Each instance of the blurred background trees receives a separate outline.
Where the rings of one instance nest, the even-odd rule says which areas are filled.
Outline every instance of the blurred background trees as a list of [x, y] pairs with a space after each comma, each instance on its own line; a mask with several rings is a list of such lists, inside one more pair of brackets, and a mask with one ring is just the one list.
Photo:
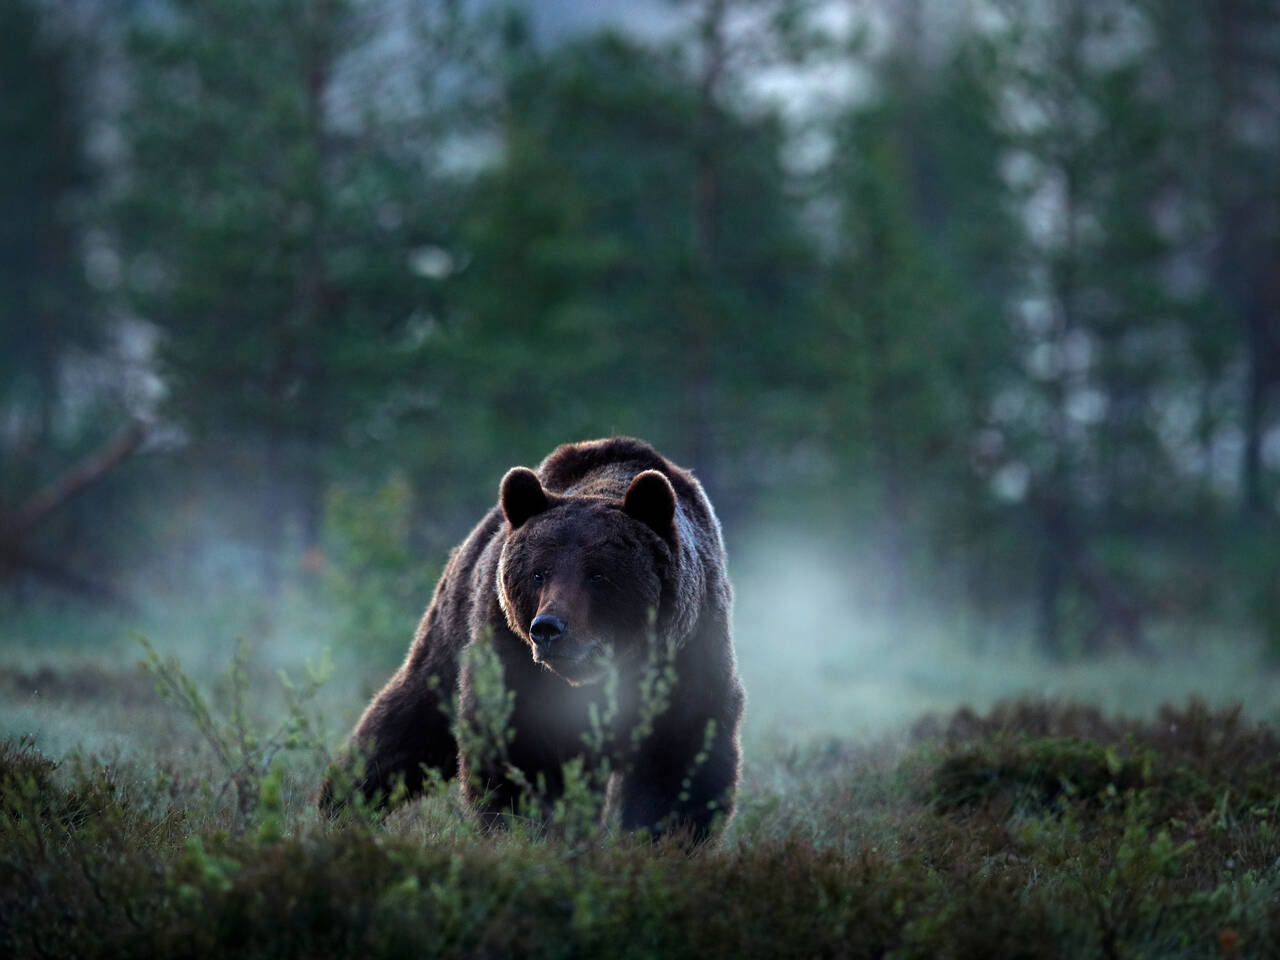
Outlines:
[[[540, 30], [538, 10], [420, 0], [0, 0], [0, 587], [15, 595], [147, 595], [160, 589], [239, 590], [264, 599], [298, 587], [358, 611], [383, 642], [375, 594], [407, 604], [492, 497], [507, 466], [535, 462], [559, 442], [624, 431], [647, 438], [703, 477], [733, 544], [779, 529], [841, 548], [851, 582], [887, 611], [966, 608], [985, 622], [1011, 624], [1052, 657], [1153, 649], [1165, 626], [1218, 624], [1280, 644], [1280, 3], [1063, 0], [843, 5], [799, 0], [704, 0], [669, 4], [658, 21], [597, 33]], [[49, 497], [98, 465], [72, 496]]]

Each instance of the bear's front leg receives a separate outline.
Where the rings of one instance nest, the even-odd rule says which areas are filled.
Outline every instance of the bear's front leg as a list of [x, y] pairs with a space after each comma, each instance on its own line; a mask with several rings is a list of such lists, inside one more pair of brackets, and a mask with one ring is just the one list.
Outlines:
[[514, 781], [499, 775], [470, 774], [463, 766], [461, 781], [464, 800], [475, 815], [482, 828], [487, 831], [507, 829], [510, 818], [516, 816], [523, 807], [521, 786]]
[[555, 803], [563, 794], [563, 770], [558, 762], [541, 767], [517, 767], [518, 773], [513, 777], [505, 764], [487, 763], [473, 769], [464, 761], [459, 774], [464, 799], [485, 830], [501, 830], [507, 827], [511, 818], [544, 821], [549, 817]]
[[464, 800], [485, 830], [505, 830], [511, 817], [535, 817], [548, 808], [547, 795], [559, 796], [563, 788], [560, 766], [554, 755], [539, 749], [541, 729], [519, 710], [524, 698], [516, 698], [514, 715], [506, 721], [505, 729], [495, 729], [495, 724], [481, 720], [476, 699], [469, 696], [473, 678], [467, 676], [460, 705], [460, 764], [458, 774]]
[[[645, 829], [655, 838], [668, 835], [682, 836], [690, 847], [697, 846], [709, 839], [715, 826], [731, 817], [740, 759], [740, 750], [732, 733], [723, 724], [710, 729], [708, 718], [698, 732], [704, 734], [696, 739], [691, 736], [650, 736], [643, 744], [622, 778], [620, 793], [621, 823], [625, 830]], [[708, 729], [712, 730], [709, 744], [705, 735]]]
[[[427, 676], [425, 669], [404, 667], [394, 676], [365, 711], [349, 743], [327, 773], [317, 803], [324, 816], [335, 817], [358, 795], [372, 807], [385, 809], [391, 799], [407, 800], [421, 793], [424, 787], [424, 767], [435, 768], [446, 781], [457, 769], [457, 746], [439, 697], [440, 681]], [[452, 677], [445, 676], [446, 689], [452, 686]]]

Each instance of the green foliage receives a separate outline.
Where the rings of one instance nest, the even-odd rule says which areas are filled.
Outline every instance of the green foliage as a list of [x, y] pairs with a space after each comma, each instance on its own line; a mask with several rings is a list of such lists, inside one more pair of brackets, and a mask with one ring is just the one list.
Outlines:
[[1009, 744], [994, 741], [995, 757], [986, 751], [966, 751], [944, 758], [934, 775], [935, 807], [941, 812], [951, 812], [973, 806], [991, 807], [998, 799], [1012, 809], [1051, 810], [1077, 799], [1108, 805], [1129, 791], [1150, 787], [1150, 756], [1122, 757], [1118, 750], [1088, 741], [1049, 738]]
[[278, 839], [282, 832], [281, 770], [275, 765], [280, 754], [290, 752], [310, 757], [313, 775], [329, 762], [323, 721], [315, 714], [312, 701], [332, 675], [333, 667], [326, 649], [317, 665], [308, 664], [300, 686], [281, 670], [279, 681], [286, 712], [283, 721], [263, 735], [249, 707], [249, 645], [241, 639], [226, 672], [227, 709], [223, 716], [175, 657], [163, 658], [145, 637], [138, 637], [147, 654], [142, 665], [155, 682], [158, 693], [178, 706], [194, 725], [204, 743], [212, 749], [224, 779], [216, 801], [229, 789], [233, 803], [231, 825], [236, 836], [255, 823], [262, 838]]
[[[620, 671], [615, 663], [609, 661], [603, 681], [604, 706], [589, 705], [589, 728], [582, 733], [581, 753], [566, 759], [557, 775], [554, 793], [541, 771], [533, 781], [510, 761], [509, 747], [517, 733], [513, 724], [515, 693], [504, 686], [501, 664], [492, 645], [484, 641], [470, 645], [463, 656], [471, 708], [455, 717], [453, 727], [461, 755], [468, 758], [467, 775], [472, 789], [480, 792], [485, 774], [499, 770], [520, 792], [513, 810], [503, 811], [506, 827], [540, 839], [553, 840], [571, 850], [588, 849], [617, 834], [616, 810], [611, 805], [615, 777], [629, 773], [635, 754], [653, 732], [655, 720], [669, 709], [676, 678], [674, 668], [675, 647], [670, 643], [660, 643], [650, 637], [648, 658], [637, 683], [634, 723], [628, 728], [618, 728]], [[713, 719], [703, 732], [703, 746], [684, 773], [682, 789], [687, 791], [700, 767], [705, 763], [717, 730]], [[678, 800], [687, 801], [687, 794], [681, 793]]]
[[[643, 436], [699, 473], [733, 538], [749, 536], [748, 518], [831, 535], [891, 616], [922, 595], [976, 608], [979, 620], [1036, 621], [1042, 650], [1062, 658], [1148, 648], [1163, 620], [1229, 621], [1274, 636], [1271, 569], [1231, 516], [1243, 508], [1263, 540], [1276, 531], [1277, 302], [1270, 276], [1280, 232], [1273, 159], [1277, 58], [1245, 52], [1251, 37], [1268, 50], [1280, 21], [1265, 3], [1223, 11], [1128, 0], [1001, 3], [987, 18], [912, 3], [877, 32], [856, 12], [846, 35], [807, 0], [681, 3], [688, 28], [664, 44], [609, 31], [537, 44], [520, 16], [475, 13], [460, 3], [167, 0], [127, 7], [90, 58], [89, 28], [49, 4], [5, 0], [5, 156], [0, 162], [0, 345], [7, 462], [0, 498], [19, 498], [109, 424], [86, 400], [123, 399], [142, 381], [165, 415], [151, 468], [86, 497], [48, 539], [104, 568], [119, 554], [160, 556], [164, 578], [200, 579], [225, 540], [255, 555], [234, 573], [276, 603], [297, 558], [336, 548], [333, 583], [371, 646], [425, 602], [389, 565], [441, 556], [492, 498], [497, 476], [567, 440], [620, 432]], [[794, 100], [767, 96], [798, 78], [858, 76]], [[392, 524], [379, 548], [352, 516], [359, 501]], [[88, 354], [85, 345], [153, 341], [154, 352]]]
[[404, 474], [395, 474], [383, 485], [366, 496], [344, 487], [331, 488], [326, 498], [322, 529], [325, 602], [340, 620], [339, 642], [353, 651], [390, 663], [400, 658], [413, 631], [413, 619], [429, 598], [438, 569], [417, 559], [411, 545], [412, 489]]
[[[136, 617], [32, 603], [23, 591], [28, 546], [86, 568], [140, 574], [147, 602], [203, 649], [235, 622], [259, 635], [262, 660], [289, 662], [289, 602], [321, 638], [334, 611], [341, 647], [384, 661], [402, 649], [444, 552], [486, 507], [503, 470], [566, 440], [620, 431], [642, 435], [699, 472], [734, 543], [758, 517], [838, 543], [823, 575], [864, 586], [887, 616], [937, 605], [1018, 627], [1035, 612], [1043, 651], [1060, 657], [1162, 651], [1170, 624], [1210, 658], [1248, 627], [1274, 652], [1279, 645], [1275, 434], [1280, 373], [1276, 5], [1086, 0], [966, 7], [906, 3], [874, 33], [819, 39], [805, 3], [733, 0], [684, 4], [697, 26], [669, 46], [613, 35], [534, 44], [518, 17], [469, 17], [460, 3], [167, 0], [119, 5], [0, 0], [0, 580], [4, 580], [6, 731], [44, 722], [57, 763], [18, 739], [0, 747], [0, 950], [6, 955], [485, 955], [1146, 956], [1267, 955], [1280, 929], [1275, 734], [1199, 704], [1120, 724], [1087, 710], [1023, 703], [925, 725], [907, 753], [840, 740], [752, 753], [737, 817], [721, 847], [693, 856], [611, 835], [598, 818], [610, 716], [599, 716], [546, 829], [480, 837], [444, 784], [376, 832], [364, 816], [336, 828], [314, 824], [309, 797], [327, 757], [316, 676], [283, 687], [277, 726], [244, 649], [220, 684], [204, 685], [151, 650], [150, 672], [181, 714], [134, 718], [147, 692], [107, 660]], [[12, 541], [10, 512], [104, 437], [141, 382], [166, 399], [148, 464], [89, 489], [30, 541]], [[762, 103], [782, 52], [812, 77], [857, 76], [855, 99], [778, 112]], [[860, 624], [820, 622], [822, 694], [855, 698]], [[743, 649], [803, 659], [795, 611], [780, 589], [767, 614], [738, 620]], [[109, 741], [134, 722], [157, 763], [64, 756], [66, 743]], [[468, 734], [501, 751], [512, 705], [497, 685]], [[894, 633], [893, 672], [941, 686], [942, 667], [911, 662], [905, 626]], [[1190, 658], [1203, 688], [1229, 689], [1237, 674]], [[645, 703], [665, 707], [670, 681], [660, 662], [646, 680]], [[771, 587], [781, 575], [772, 541], [757, 558]], [[156, 359], [123, 350], [158, 333]], [[298, 556], [305, 574], [276, 590]]]
[[[514, 710], [515, 692], [505, 687], [501, 665], [496, 652], [486, 639], [467, 647], [463, 668], [470, 681], [472, 710], [469, 714], [456, 716], [455, 731], [460, 754], [474, 758], [472, 774], [476, 779], [472, 788], [482, 788], [483, 768], [505, 770], [508, 776], [519, 776], [520, 772], [510, 765], [507, 751], [515, 733], [511, 723]], [[529, 788], [527, 781], [523, 786]]]
[[[291, 536], [310, 549], [318, 538], [324, 490], [336, 476], [367, 478], [366, 465], [394, 466], [399, 459], [387, 445], [399, 413], [421, 408], [424, 333], [440, 308], [437, 280], [416, 264], [447, 240], [462, 177], [448, 180], [438, 170], [439, 145], [427, 136], [439, 119], [427, 105], [404, 116], [377, 95], [383, 79], [356, 70], [380, 55], [354, 5], [341, 2], [172, 0], [133, 24], [128, 43], [133, 95], [122, 122], [131, 148], [130, 179], [115, 208], [127, 259], [128, 301], [163, 332], [158, 366], [172, 389], [166, 409], [189, 433], [184, 459], [254, 504], [230, 533], [261, 548], [264, 585], [274, 591], [282, 547]], [[445, 68], [457, 24], [456, 5], [446, 5], [438, 17], [416, 18], [425, 74]], [[358, 95], [348, 110], [340, 107], [345, 94]]]
[[[788, 209], [780, 156], [783, 132], [774, 116], [739, 115], [708, 101], [677, 58], [611, 34], [515, 61], [507, 86], [502, 160], [480, 180], [463, 238], [471, 261], [454, 290], [461, 309], [440, 340], [441, 374], [449, 396], [483, 393], [490, 403], [450, 406], [444, 426], [461, 446], [482, 436], [531, 460], [570, 436], [582, 438], [616, 432], [640, 434], [684, 461], [694, 459], [727, 492], [759, 484], [746, 462], [766, 455], [761, 445], [790, 445], [789, 430], [807, 415], [796, 378], [806, 361], [795, 349], [812, 327], [804, 282], [813, 258]], [[707, 145], [700, 117], [713, 109], [722, 139]], [[697, 202], [700, 178], [715, 180], [714, 207]]]
[[[843, 212], [839, 246], [825, 278], [826, 350], [817, 358], [826, 384], [819, 397], [832, 451], [853, 481], [839, 493], [879, 520], [872, 534], [887, 573], [886, 605], [902, 610], [904, 583], [931, 571], [913, 556], [916, 546], [971, 541], [970, 525], [990, 509], [990, 497], [962, 449], [983, 425], [1008, 357], [1002, 308], [990, 302], [980, 270], [992, 262], [991, 246], [1014, 241], [998, 197], [988, 192], [990, 228], [983, 249], [963, 232], [965, 219], [929, 195], [933, 172], [917, 169], [932, 145], [921, 140], [943, 129], [959, 140], [968, 132], [991, 164], [1002, 146], [996, 134], [982, 130], [981, 100], [969, 84], [963, 88], [967, 111], [950, 110], [948, 97], [960, 92], [944, 85], [936, 94], [941, 103], [905, 104], [889, 98], [851, 113], [838, 127], [839, 149], [827, 175]], [[913, 111], [932, 110], [938, 122], [911, 121]], [[965, 196], [988, 185], [978, 181], [960, 193]]]
[[[376, 830], [357, 820], [330, 827], [271, 801], [275, 772], [263, 782], [265, 816], [256, 831], [227, 833], [209, 815], [219, 777], [175, 791], [172, 779], [146, 779], [90, 760], [57, 765], [23, 741], [0, 748], [0, 945], [7, 955], [133, 956], [181, 950], [185, 955], [470, 956], [483, 952], [540, 957], [575, 955], [726, 957], [771, 953], [850, 956], [1197, 957], [1237, 943], [1242, 956], [1264, 950], [1279, 921], [1272, 806], [1264, 815], [1231, 801], [1201, 810], [1198, 778], [1227, 765], [1212, 787], [1234, 793], [1243, 783], [1234, 771], [1252, 767], [1258, 788], [1280, 796], [1275, 732], [1244, 723], [1237, 713], [1168, 708], [1156, 723], [1114, 723], [1093, 711], [1023, 701], [981, 718], [964, 711], [906, 753], [875, 754], [845, 746], [806, 758], [769, 760], [803, 778], [808, 789], [791, 793], [750, 786], [746, 806], [772, 804], [777, 815], [752, 824], [740, 819], [722, 846], [689, 856], [673, 845], [599, 835], [590, 844], [519, 832], [494, 835], [430, 828], [422, 818], [401, 817]], [[1006, 787], [964, 792], [961, 803], [938, 808], [938, 796], [956, 797], [954, 756], [985, 754], [1037, 802], [1012, 805]], [[814, 844], [795, 828], [795, 814], [820, 821], [826, 843]], [[1079, 785], [1040, 804], [1041, 786], [1072, 775]], [[846, 803], [853, 784], [861, 791], [854, 811]]]

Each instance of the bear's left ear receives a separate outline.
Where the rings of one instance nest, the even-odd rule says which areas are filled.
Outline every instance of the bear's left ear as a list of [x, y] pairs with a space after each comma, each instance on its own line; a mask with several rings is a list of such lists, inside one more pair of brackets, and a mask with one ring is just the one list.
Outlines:
[[500, 503], [503, 513], [513, 529], [518, 528], [533, 516], [546, 510], [550, 504], [536, 474], [530, 469], [523, 467], [515, 467], [508, 471], [500, 485]]
[[623, 500], [623, 511], [648, 526], [665, 539], [673, 540], [674, 530], [673, 524], [676, 505], [676, 494], [670, 482], [665, 475], [656, 470], [647, 470], [638, 474], [629, 485]]

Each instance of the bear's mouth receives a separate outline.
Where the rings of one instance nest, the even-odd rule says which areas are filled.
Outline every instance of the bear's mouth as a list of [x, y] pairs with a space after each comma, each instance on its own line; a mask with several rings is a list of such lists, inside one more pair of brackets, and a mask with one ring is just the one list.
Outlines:
[[567, 649], [562, 643], [553, 649], [533, 645], [531, 658], [540, 665], [575, 685], [587, 683], [604, 676], [607, 660], [603, 646], [599, 644], [575, 645]]
[[563, 665], [584, 664], [596, 659], [603, 659], [603, 651], [598, 647], [581, 647], [574, 650], [559, 649], [551, 650], [534, 645], [533, 650], [533, 658], [536, 663], [551, 665]]

